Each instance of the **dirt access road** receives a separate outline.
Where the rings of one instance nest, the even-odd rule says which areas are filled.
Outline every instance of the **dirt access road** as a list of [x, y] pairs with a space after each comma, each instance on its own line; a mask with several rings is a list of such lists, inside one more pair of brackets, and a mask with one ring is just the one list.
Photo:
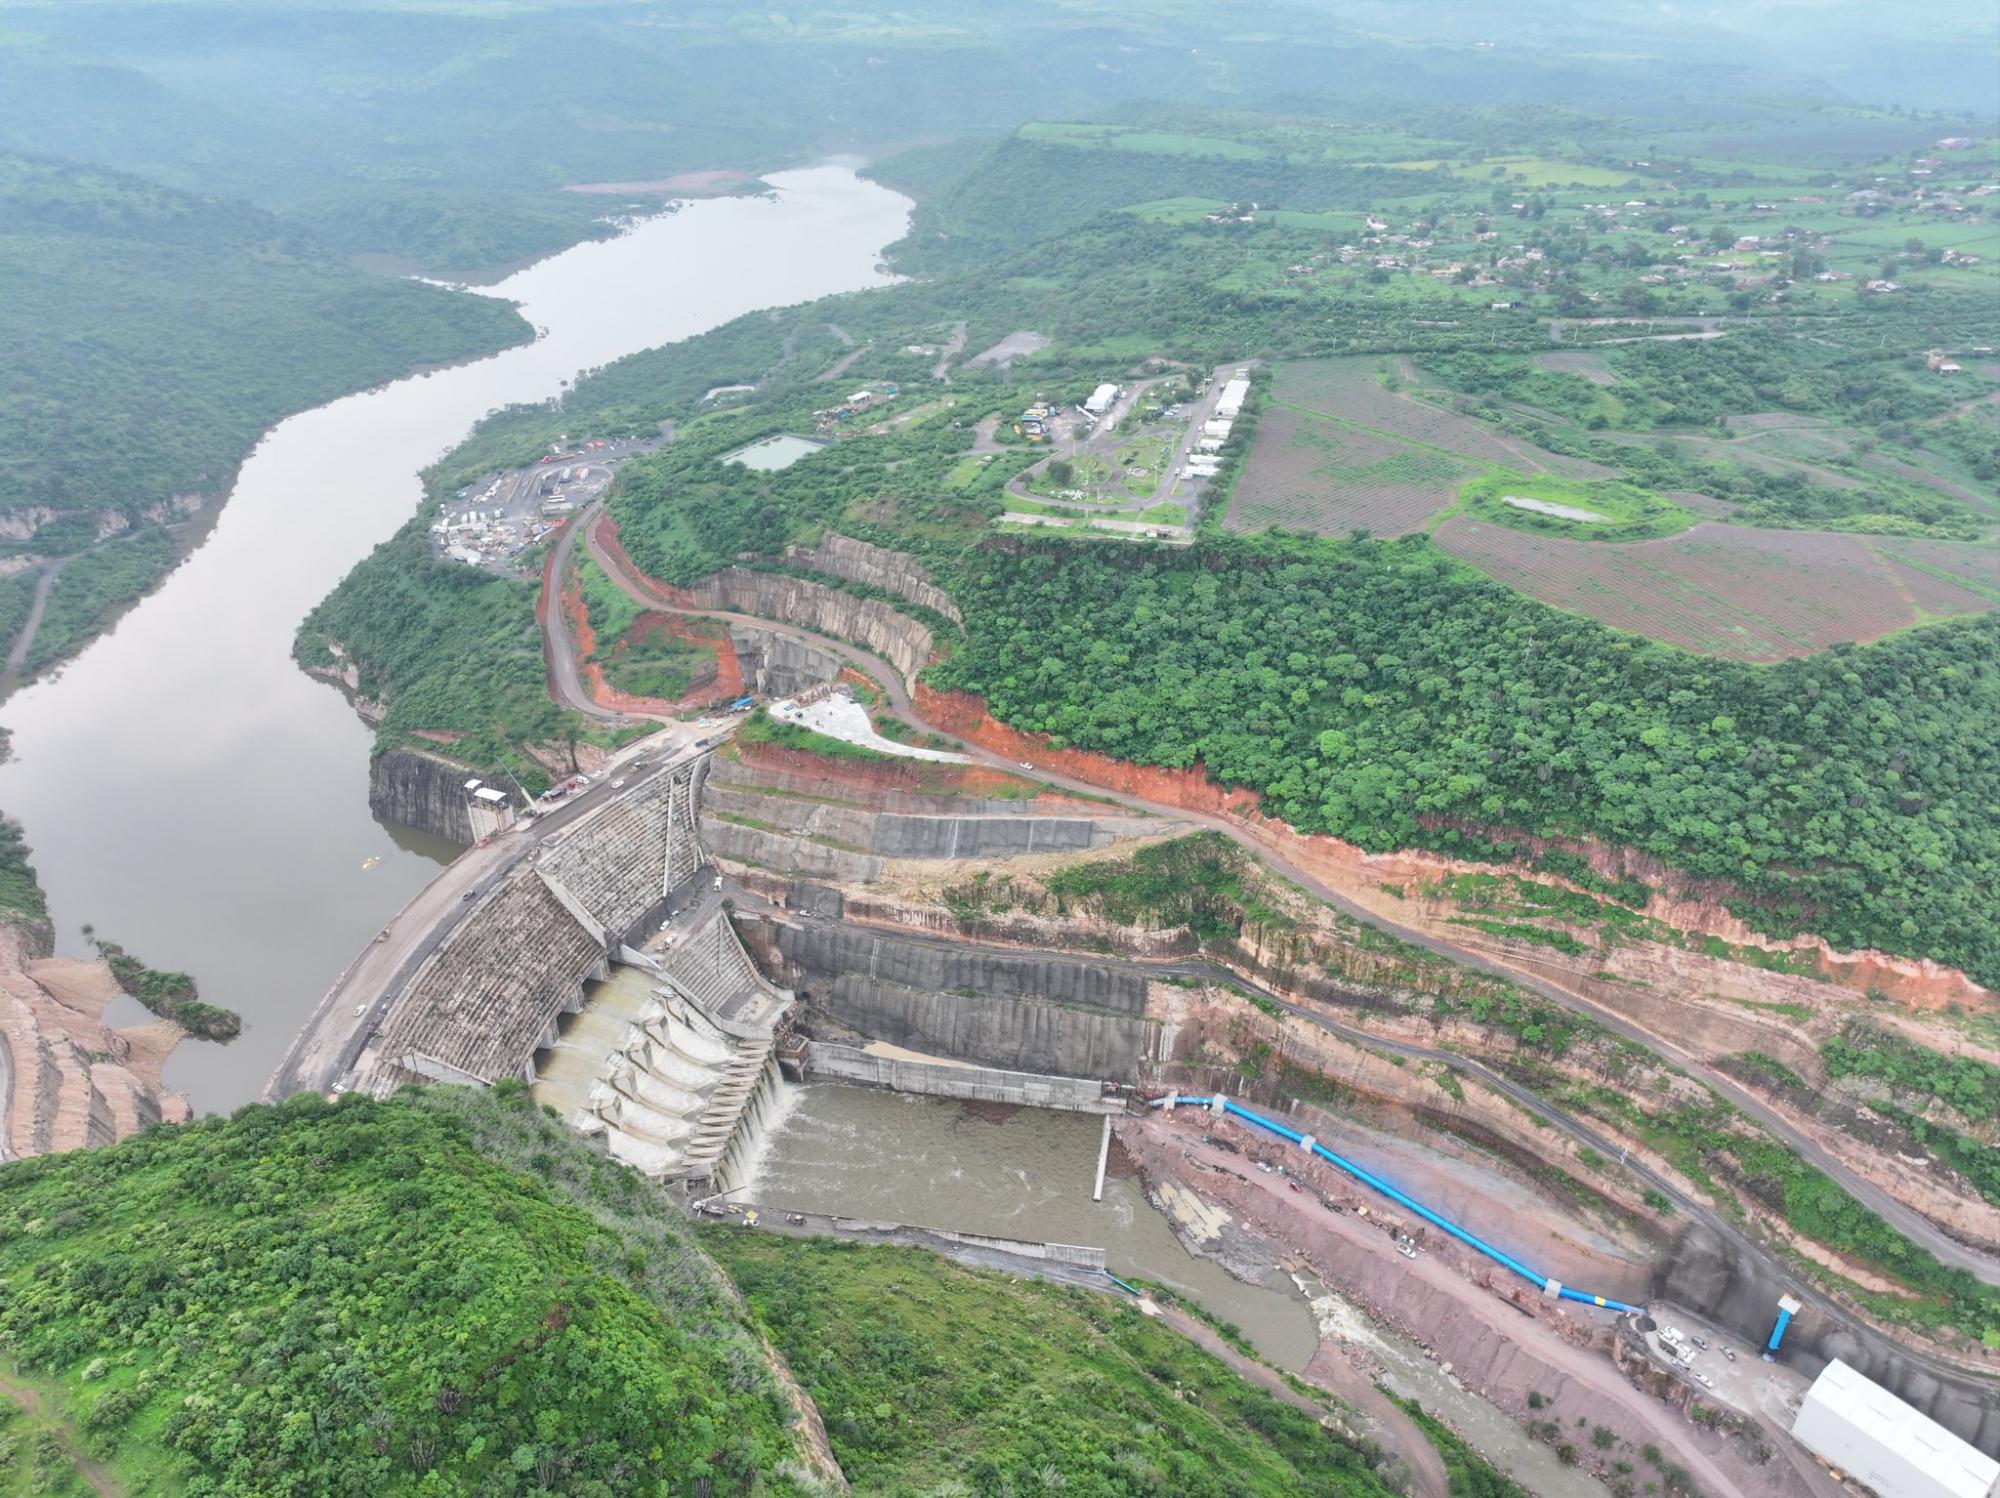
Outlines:
[[[1218, 831], [1261, 862], [1268, 870], [1349, 916], [1463, 966], [1504, 979], [1550, 1000], [1663, 1057], [1737, 1106], [1863, 1204], [1943, 1262], [1965, 1269], [1986, 1284], [2000, 1284], [2000, 1263], [1955, 1241], [1925, 1218], [1853, 1172], [1745, 1088], [1677, 1046], [1570, 991], [1394, 921], [1354, 901], [1292, 863], [1243, 824], [1223, 816], [1189, 810], [1107, 790], [1095, 782], [1027, 766], [1043, 782], [1152, 815], [1161, 815]], [[740, 622], [798, 638], [847, 659], [878, 681], [896, 715], [953, 741], [976, 762], [1012, 772], [1022, 767], [1004, 756], [940, 730], [916, 712], [899, 671], [871, 651], [797, 627], [738, 613], [681, 608], [603, 547], [594, 522], [584, 536], [591, 555], [617, 585], [646, 606]], [[1801, 1285], [1801, 1293], [1825, 1312], [1862, 1331], [1861, 1325], [1810, 1286]], [[1899, 1347], [1904, 1355], [1957, 1375], [1963, 1366]], [[1760, 1259], [1770, 1261], [1770, 1255], [1729, 1224], [1728, 1237]], [[1790, 1271], [1774, 1262], [1773, 1267], [1790, 1279]]]
[[125, 1491], [101, 1465], [83, 1454], [81, 1436], [74, 1426], [46, 1407], [38, 1391], [0, 1375], [0, 1395], [16, 1406], [37, 1431], [46, 1431], [55, 1437], [78, 1476], [101, 1498], [121, 1498]]

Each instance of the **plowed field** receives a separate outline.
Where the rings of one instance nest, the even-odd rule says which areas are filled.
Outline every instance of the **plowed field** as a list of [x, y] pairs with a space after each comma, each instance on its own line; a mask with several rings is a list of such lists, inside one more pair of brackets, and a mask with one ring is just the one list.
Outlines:
[[1933, 617], [1984, 611], [2000, 600], [2000, 559], [1989, 548], [1940, 542], [1875, 541], [1855, 535], [1753, 529], [1705, 522], [1674, 538], [1614, 545], [1544, 537], [1455, 517], [1438, 526], [1433, 538], [1442, 548], [1528, 595], [1625, 630], [1717, 657], [1762, 662], [1813, 653], [1838, 642], [1872, 639]]
[[1225, 528], [1246, 533], [1274, 527], [1334, 536], [1365, 528], [1375, 536], [1392, 537], [1421, 528], [1430, 516], [1451, 503], [1456, 486], [1479, 470], [1450, 456], [1339, 425], [1283, 406], [1272, 405], [1261, 418], [1256, 441], [1224, 520]]

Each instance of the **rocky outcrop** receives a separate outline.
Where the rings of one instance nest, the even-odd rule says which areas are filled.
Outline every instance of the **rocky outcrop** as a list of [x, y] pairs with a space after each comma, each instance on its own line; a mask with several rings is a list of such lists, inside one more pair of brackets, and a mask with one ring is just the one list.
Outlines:
[[928, 570], [911, 555], [829, 532], [823, 532], [817, 547], [789, 546], [785, 553], [786, 561], [892, 593], [961, 624], [962, 614], [946, 592], [936, 584]]
[[406, 748], [395, 748], [378, 755], [371, 765], [369, 800], [370, 812], [383, 822], [427, 832], [464, 846], [474, 841], [463, 783], [477, 773], [465, 766], [436, 755]]
[[[1982, 1450], [2000, 1450], [2000, 1405], [1991, 1382], [1917, 1361], [1879, 1332], [1854, 1322], [1837, 1322], [1809, 1305], [1794, 1318], [1780, 1353], [1783, 1361], [1811, 1378], [1837, 1357]], [[1796, 1291], [1765, 1262], [1734, 1250], [1710, 1230], [1696, 1224], [1685, 1231], [1662, 1261], [1655, 1294], [1721, 1325], [1766, 1328], [1775, 1320], [1778, 1296]]]
[[[1086, 750], [1053, 747], [1041, 735], [1022, 732], [990, 717], [982, 700], [967, 693], [934, 691], [919, 683], [912, 689], [916, 709], [926, 723], [993, 751], [1121, 793], [1229, 819], [1255, 841], [1365, 907], [1398, 923], [1417, 924], [1401, 896], [1406, 887], [1460, 874], [1506, 872], [1510, 866], [1465, 861], [1414, 849], [1375, 854], [1333, 836], [1301, 833], [1260, 813], [1255, 793], [1214, 783], [1199, 764], [1185, 771], [1140, 765]], [[1853, 991], [1884, 994], [1910, 1009], [1939, 1010], [1954, 1005], [2000, 1015], [2000, 996], [1938, 962], [1871, 951], [1838, 951], [1819, 936], [1772, 938], [1753, 931], [1724, 905], [1720, 893], [1670, 885], [1655, 892], [1644, 914], [1681, 931], [1770, 954], [1794, 955], [1821, 979]], [[1626, 870], [1630, 861], [1601, 849], [1586, 849], [1603, 874]], [[1456, 945], [1466, 945], [1464, 927], [1443, 927], [1437, 933]], [[1541, 881], [1589, 894], [1559, 878], [1534, 872]]]
[[788, 697], [835, 679], [844, 663], [842, 658], [796, 637], [739, 623], [731, 626], [729, 634], [744, 690], [765, 697]]
[[168, 1020], [120, 1031], [104, 1023], [103, 1010], [121, 991], [107, 964], [49, 957], [46, 927], [0, 926], [0, 1161], [115, 1142], [161, 1121], [184, 1121], [191, 1112], [186, 1099], [161, 1087], [162, 1063], [184, 1031]]
[[[853, 595], [833, 587], [779, 574], [729, 567], [687, 588], [661, 588], [676, 606], [749, 614], [857, 643], [892, 663], [909, 680], [931, 659], [934, 644], [930, 629], [883, 603]], [[838, 670], [839, 661], [822, 679], [830, 679]], [[752, 676], [746, 661], [745, 680]]]

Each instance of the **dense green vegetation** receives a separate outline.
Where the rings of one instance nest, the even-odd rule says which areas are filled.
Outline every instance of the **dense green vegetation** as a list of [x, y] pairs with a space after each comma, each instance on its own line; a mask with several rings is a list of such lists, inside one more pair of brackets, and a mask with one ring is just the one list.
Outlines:
[[0, 920], [45, 920], [47, 916], [46, 898], [31, 861], [32, 850], [27, 844], [20, 824], [8, 818], [0, 817]]
[[1170, 1493], [1193, 1498], [1301, 1498], [1386, 1494], [1366, 1455], [1321, 1428], [1313, 1417], [1255, 1388], [1177, 1335], [1108, 1295], [963, 1269], [922, 1249], [876, 1248], [715, 1228], [701, 1239], [741, 1287], [753, 1312], [821, 1410], [836, 1457], [859, 1492], [901, 1493], [1062, 1491], [1083, 1498]]
[[1271, 925], [1283, 920], [1245, 891], [1248, 855], [1218, 832], [1201, 832], [1142, 848], [1126, 858], [1092, 860], [1063, 866], [1047, 878], [1044, 885], [1061, 912], [1068, 904], [1087, 907], [1116, 923], [1158, 929], [1184, 928], [1200, 940], [1233, 939], [1244, 924]]
[[0, 1352], [58, 1399], [113, 1468], [139, 1488], [211, 1493], [688, 1493], [704, 1477], [718, 1494], [792, 1491], [774, 1470], [789, 1451], [782, 1407], [758, 1346], [676, 1211], [639, 1177], [598, 1157], [513, 1088], [487, 1093], [452, 1088], [378, 1104], [352, 1096], [333, 1106], [311, 1094], [90, 1150], [0, 1167]]
[[358, 695], [388, 704], [380, 742], [385, 746], [422, 729], [446, 729], [464, 734], [451, 749], [463, 762], [483, 767], [505, 767], [536, 789], [547, 783], [547, 771], [521, 748], [526, 744], [562, 744], [591, 732], [582, 719], [561, 709], [550, 699], [535, 604], [538, 582], [503, 579], [483, 570], [433, 558], [422, 521], [411, 521], [358, 568], [301, 625], [295, 652], [303, 664], [328, 671], [351, 661], [359, 672]]
[[1698, 517], [1667, 499], [1623, 482], [1562, 479], [1542, 474], [1531, 478], [1498, 468], [1468, 483], [1459, 490], [1458, 505], [1465, 513], [1479, 519], [1533, 532], [1609, 542], [1664, 536], [1688, 528]]
[[984, 548], [965, 562], [958, 591], [969, 621], [965, 645], [934, 673], [943, 684], [984, 694], [997, 717], [1068, 743], [1151, 764], [1190, 768], [1262, 792], [1267, 809], [1303, 830], [1329, 831], [1375, 849], [1415, 843], [1472, 851], [1492, 847], [1486, 827], [1587, 833], [1646, 849], [1691, 872], [1730, 882], [1744, 916], [1766, 931], [1815, 930], [1839, 945], [1931, 953], [1990, 980], [2000, 972], [1988, 894], [2000, 854], [1981, 809], [2000, 795], [1979, 725], [2000, 721], [2000, 626], [1981, 618], [1762, 669], [1703, 660], [1532, 605], [1415, 542], [1304, 545], [1256, 540], [1117, 554], [1024, 543]]
[[[8, 350], [7, 378], [0, 382], [0, 510], [45, 510], [30, 538], [0, 543], [4, 551], [67, 558], [25, 665], [31, 671], [61, 659], [96, 632], [109, 612], [147, 589], [173, 561], [177, 496], [217, 499], [260, 431], [279, 418], [424, 363], [484, 352], [525, 338], [530, 330], [505, 303], [362, 273], [305, 232], [246, 205], [186, 194], [118, 173], [0, 152], [0, 278], [10, 289], [0, 304], [0, 341]], [[134, 526], [137, 533], [98, 543], [106, 526]], [[25, 578], [9, 582], [11, 614]]]
[[241, 1032], [241, 1018], [231, 1010], [201, 1002], [195, 980], [187, 973], [152, 969], [113, 941], [96, 938], [97, 950], [125, 992], [156, 1014], [178, 1023], [191, 1033], [206, 1039], [227, 1041]]
[[150, 527], [131, 535], [113, 539], [66, 558], [50, 589], [44, 612], [22, 661], [29, 672], [66, 657], [95, 634], [109, 614], [146, 591], [172, 567], [179, 553], [175, 538], [164, 528]]
[[2000, 1068], [1971, 1056], [1947, 1056], [1917, 1044], [1904, 1037], [1859, 1023], [1822, 1044], [1820, 1055], [1830, 1077], [1857, 1077], [1884, 1082], [1893, 1092], [1910, 1099], [1937, 1100], [1971, 1123], [1986, 1123], [2000, 1117]]

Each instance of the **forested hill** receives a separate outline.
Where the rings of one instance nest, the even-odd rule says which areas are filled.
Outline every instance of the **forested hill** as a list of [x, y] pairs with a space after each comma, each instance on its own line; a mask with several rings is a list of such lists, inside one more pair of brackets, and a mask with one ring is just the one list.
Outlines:
[[[825, 1489], [804, 1477], [792, 1419], [752, 1314], [800, 1365], [860, 1493], [1076, 1490], [1113, 1498], [1171, 1491], [1189, 1498], [1387, 1498], [1366, 1454], [1107, 1295], [1024, 1284], [913, 1255], [774, 1239], [736, 1260], [754, 1295], [748, 1309], [657, 1187], [602, 1157], [508, 1083], [488, 1093], [452, 1087], [329, 1104], [314, 1094], [93, 1149], [0, 1167], [0, 1359], [42, 1402], [40, 1443], [0, 1431], [0, 1487], [68, 1492], [65, 1454], [97, 1459], [124, 1492], [227, 1494], [437, 1494], [799, 1498]], [[961, 1315], [994, 1327], [992, 1336], [953, 1338]], [[1081, 1376], [1103, 1397], [1069, 1398]]]
[[1269, 810], [1304, 831], [1328, 831], [1376, 850], [1418, 844], [1484, 854], [1504, 828], [1581, 833], [1628, 845], [1747, 893], [1740, 910], [1755, 926], [1784, 936], [1807, 929], [1841, 946], [1933, 955], [1990, 984], [2000, 981], [1992, 896], [2000, 855], [1991, 808], [2000, 802], [2000, 769], [1988, 732], [2000, 716], [2000, 626], [1990, 614], [1764, 668], [1703, 659], [1528, 602], [1452, 561], [1418, 535], [1395, 542], [1216, 541], [1167, 556], [1025, 542], [992, 545], [963, 559], [955, 592], [968, 620], [964, 647], [932, 673], [943, 684], [982, 694], [1000, 720], [1137, 762], [1189, 768], [1260, 791]]
[[177, 493], [215, 490], [267, 425], [285, 415], [433, 362], [489, 351], [530, 337], [530, 329], [507, 304], [356, 271], [304, 232], [247, 205], [188, 195], [123, 174], [0, 153], [0, 284], [0, 342], [9, 352], [0, 396], [0, 508], [137, 509]]
[[23, 657], [28, 674], [69, 656], [174, 564], [183, 546], [171, 527], [199, 502], [218, 499], [261, 431], [286, 416], [427, 364], [487, 353], [533, 336], [526, 322], [505, 302], [362, 272], [301, 228], [244, 203], [189, 194], [116, 172], [0, 151], [0, 349], [0, 515], [8, 524], [0, 558], [15, 569], [0, 577], [0, 654], [26, 625], [43, 569], [61, 568], [48, 607]]

